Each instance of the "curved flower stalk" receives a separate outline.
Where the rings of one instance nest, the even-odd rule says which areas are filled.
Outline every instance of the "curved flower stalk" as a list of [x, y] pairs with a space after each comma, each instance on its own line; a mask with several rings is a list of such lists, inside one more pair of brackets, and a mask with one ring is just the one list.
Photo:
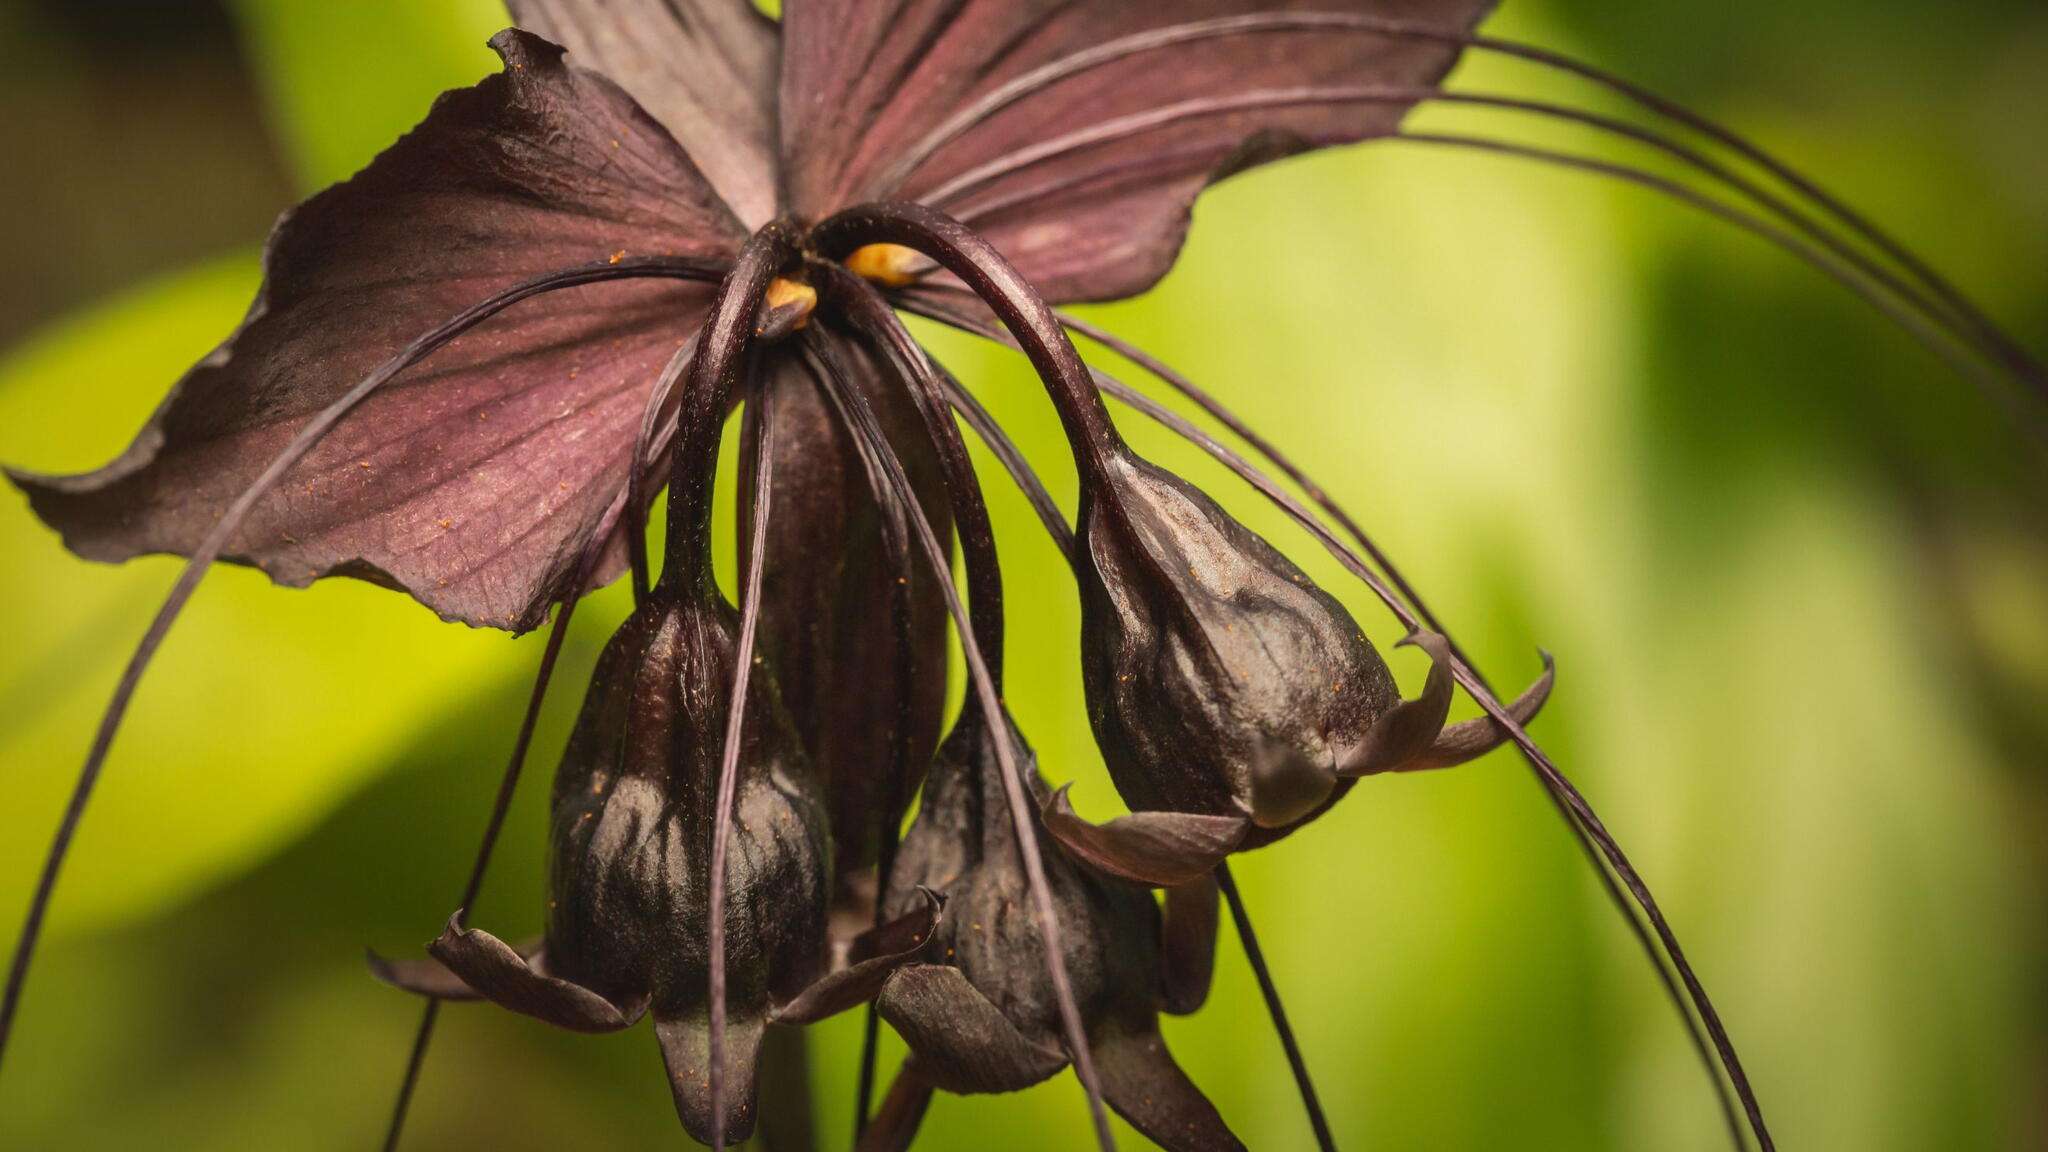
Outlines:
[[[0, 1003], [0, 1046], [7, 1040], [59, 870], [143, 671], [208, 564], [251, 563], [286, 585], [351, 575], [404, 591], [449, 620], [524, 632], [558, 608], [556, 642], [576, 597], [630, 569], [637, 608], [608, 649], [557, 782], [552, 916], [543, 949], [522, 952], [455, 921], [433, 947], [440, 965], [386, 965], [386, 975], [434, 998], [477, 994], [565, 1026], [608, 1029], [654, 1015], [686, 1127], [715, 1146], [742, 1138], [753, 1119], [751, 1048], [767, 1022], [799, 1023], [893, 985], [880, 1009], [921, 1047], [871, 1139], [906, 1139], [926, 1088], [1009, 1085], [1071, 1060], [1109, 1146], [1105, 1101], [1162, 1141], [1228, 1148], [1235, 1138], [1147, 1038], [1154, 1015], [1198, 1002], [1225, 857], [1291, 835], [1369, 774], [1458, 764], [1511, 739], [1653, 926], [1762, 1148], [1771, 1140], [1733, 1046], [1657, 905], [1597, 816], [1526, 732], [1551, 680], [1504, 704], [1449, 640], [1290, 495], [1242, 468], [1382, 597], [1432, 664], [1422, 693], [1400, 701], [1387, 667], [1337, 601], [1207, 494], [1131, 453], [1052, 306], [1131, 296], [1168, 271], [1207, 184], [1303, 149], [1397, 137], [1417, 103], [1465, 103], [1561, 119], [1650, 146], [1756, 206], [1737, 211], [1673, 181], [1651, 182], [1816, 262], [2003, 386], [2028, 415], [2043, 391], [2039, 364], [1954, 287], [1815, 183], [1723, 128], [1585, 64], [1476, 33], [1490, 0], [1193, 0], [1169, 5], [1020, 0], [789, 0], [778, 23], [744, 0], [512, 0], [501, 74], [449, 95], [363, 172], [285, 215], [267, 247], [264, 285], [242, 326], [180, 381], [128, 451], [95, 473], [13, 478], [76, 552], [103, 561], [165, 551], [191, 558], [116, 690], [45, 863]], [[1093, 727], [1130, 814], [1096, 827], [1043, 791], [1000, 700], [1001, 600], [994, 545], [952, 412], [987, 438], [1069, 553], [1084, 609], [1083, 666]], [[1029, 356], [1059, 410], [1082, 481], [1071, 527], [967, 387], [937, 371], [889, 313], [895, 306], [1008, 337]], [[1565, 106], [1444, 88], [1463, 51], [1497, 52], [1590, 77], [1763, 170], [1773, 187], [1649, 129]], [[737, 610], [711, 579], [709, 522], [720, 430], [744, 395], [744, 587]], [[975, 921], [913, 906], [921, 882], [973, 908], [1014, 906], [996, 950], [970, 948]], [[971, 673], [970, 703], [938, 756], [948, 616]], [[1002, 1022], [986, 1080], [946, 1079], [968, 1018]], [[666, 484], [671, 533], [658, 583], [646, 553], [645, 517]], [[474, 896], [531, 734], [528, 720], [462, 906]], [[968, 558], [973, 620], [949, 579], [952, 533]], [[933, 764], [925, 813], [897, 853], [900, 818]], [[945, 853], [979, 853], [973, 880], [928, 875]], [[956, 954], [889, 974], [938, 934]], [[1487, 715], [1446, 725], [1454, 684]], [[1169, 887], [1163, 923], [1143, 885]], [[429, 1006], [405, 1088], [427, 1046]]]
[[[1115, 1148], [1081, 1010], [1067, 966], [1062, 923], [1032, 826], [1032, 810], [1023, 793], [1022, 748], [1006, 732], [989, 744], [1014, 831], [1016, 854], [1033, 906], [1046, 977], [1077, 1078], [1086, 1092], [1098, 1144], [1105, 1149]], [[970, 620], [950, 579], [938, 581], [961, 642], [972, 693], [963, 717], [1004, 714], [992, 655], [1000, 661], [1001, 631], [984, 610], [979, 621]], [[876, 491], [906, 509], [915, 501], [906, 474], [887, 447], [878, 423], [857, 392], [841, 387], [832, 389], [846, 424], [863, 439]], [[985, 512], [977, 517], [978, 497], [963, 497], [955, 503], [966, 519], [971, 562], [984, 607], [1001, 601], [992, 561], [993, 538], [974, 529], [986, 526]], [[942, 546], [924, 518], [905, 516], [934, 575], [949, 574]], [[814, 347], [824, 380], [833, 381], [840, 375], [827, 342], [817, 340]], [[860, 1118], [865, 1128], [866, 1088], [864, 1083]], [[946, 458], [957, 464], [961, 457], [949, 451]], [[943, 448], [946, 439], [934, 435]]]

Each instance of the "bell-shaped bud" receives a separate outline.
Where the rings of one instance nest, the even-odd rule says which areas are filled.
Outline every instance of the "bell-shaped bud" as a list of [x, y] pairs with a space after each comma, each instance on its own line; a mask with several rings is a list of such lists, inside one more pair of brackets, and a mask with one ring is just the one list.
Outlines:
[[[1113, 457], [1108, 478], [1116, 490], [1089, 501], [1082, 523], [1078, 569], [1083, 611], [1083, 664], [1091, 722], [1118, 789], [1132, 808], [1252, 819], [1243, 847], [1269, 842], [1332, 799], [1338, 765], [1399, 698], [1394, 678], [1348, 612], [1268, 542], [1235, 520], [1193, 484], [1122, 452]], [[1280, 780], [1319, 776], [1325, 784], [1306, 806], [1298, 787], [1283, 798], [1291, 818], [1277, 821], [1254, 805], [1259, 774]]]
[[[680, 1114], [693, 1136], [709, 1134], [708, 886], [719, 773], [736, 658], [736, 621], [725, 603], [654, 603], [633, 617], [607, 648], [555, 782], [547, 950], [551, 974], [583, 985], [612, 1000], [648, 995]], [[800, 745], [777, 698], [772, 673], [757, 664], [752, 674], [739, 754], [726, 883], [727, 1054], [726, 1133], [736, 1141], [752, 1128], [756, 1048], [774, 999], [802, 988], [823, 972], [829, 841], [823, 810], [813, 796]]]
[[[934, 759], [918, 814], [897, 855], [885, 900], [892, 913], [913, 910], [923, 889], [941, 891], [949, 901], [921, 963], [899, 967], [884, 986], [876, 1006], [912, 1049], [890, 1099], [862, 1137], [863, 1152], [906, 1147], [933, 1089], [965, 1094], [1014, 1091], [1045, 1080], [1070, 1062], [1057, 995], [1044, 962], [1044, 937], [1020, 854], [989, 726], [971, 706]], [[1173, 1061], [1157, 1031], [1159, 1010], [1191, 1011], [1205, 993], [1214, 940], [1215, 889], [1199, 885], [1170, 904], [1165, 928], [1159, 906], [1145, 889], [1104, 878], [1062, 854], [1034, 820], [1072, 988], [1106, 1102], [1146, 1135], [1170, 1150], [1241, 1149], [1216, 1111]], [[1015, 729], [1005, 721], [1038, 803], [1049, 795]]]
[[[1360, 774], [1456, 764], [1496, 745], [1503, 733], [1489, 720], [1444, 728], [1452, 690], [1448, 646], [1432, 632], [1412, 637], [1435, 661], [1422, 697], [1403, 702], [1387, 666], [1345, 608], [1263, 538], [1242, 525], [1194, 485], [1121, 450], [1108, 456], [1100, 491], [1084, 503], [1076, 568], [1083, 611], [1083, 664], [1091, 722], [1117, 787], [1135, 814], [1094, 829], [1057, 804], [1047, 814], [1060, 838], [1098, 866], [1133, 880], [1168, 884], [1207, 868], [1226, 853], [1272, 842], [1327, 809]], [[1532, 715], [1549, 689], [1547, 678], [1514, 706], [1518, 717]]]
[[[717, 597], [674, 598], [659, 592], [615, 634], [604, 651], [554, 783], [547, 930], [542, 948], [516, 951], [483, 931], [451, 926], [429, 949], [442, 968], [385, 964], [379, 974], [415, 991], [444, 995], [452, 984], [507, 1007], [578, 1031], [610, 1031], [652, 1014], [679, 1114], [691, 1135], [706, 1140], [710, 1134], [708, 887], [716, 799], [736, 651], [735, 614]], [[826, 819], [812, 792], [800, 747], [765, 666], [755, 666], [739, 758], [728, 858], [725, 1133], [736, 1142], [753, 1129], [758, 1045], [779, 1004], [795, 1000], [825, 973], [829, 842]]]

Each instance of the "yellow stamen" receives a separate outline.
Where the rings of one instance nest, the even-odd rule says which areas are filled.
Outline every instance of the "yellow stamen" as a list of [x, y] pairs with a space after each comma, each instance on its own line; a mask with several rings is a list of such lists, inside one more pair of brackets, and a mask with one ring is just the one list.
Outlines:
[[813, 287], [799, 280], [777, 277], [768, 286], [759, 315], [757, 334], [774, 339], [779, 339], [805, 326], [817, 300], [817, 292]]
[[765, 296], [765, 305], [771, 309], [777, 309], [790, 305], [799, 305], [806, 314], [816, 305], [817, 293], [814, 288], [803, 282], [782, 277], [778, 277], [771, 281]]
[[905, 287], [919, 279], [928, 268], [929, 261], [914, 249], [890, 243], [875, 243], [858, 248], [846, 258], [845, 265], [853, 272], [872, 283], [891, 288]]

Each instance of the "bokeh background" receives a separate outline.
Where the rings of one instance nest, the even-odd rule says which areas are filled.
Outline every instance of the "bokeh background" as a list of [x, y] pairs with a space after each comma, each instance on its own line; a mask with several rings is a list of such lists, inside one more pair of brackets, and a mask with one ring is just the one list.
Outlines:
[[[1394, 144], [1295, 159], [1205, 197], [1185, 259], [1150, 297], [1092, 312], [1235, 403], [1350, 503], [1500, 682], [1532, 676], [1539, 644], [1558, 654], [1561, 688], [1537, 730], [1637, 857], [1714, 993], [1788, 1150], [2048, 1148], [2043, 916], [2048, 862], [2048, 497], [2040, 460], [1966, 382], [1841, 289], [1767, 246], [1641, 191], [1523, 163]], [[440, 625], [409, 601], [347, 581], [293, 593], [231, 569], [205, 588], [147, 681], [78, 844], [0, 1091], [0, 1147], [360, 1150], [378, 1138], [418, 1010], [363, 974], [361, 948], [411, 954], [452, 909], [540, 642]], [[234, 325], [256, 284], [256, 246], [280, 208], [361, 165], [444, 90], [494, 69], [483, 40], [506, 20], [491, 0], [0, 0], [0, 460], [47, 470], [91, 467], [118, 451], [174, 378]], [[1313, 829], [1238, 865], [1343, 1146], [1355, 1149], [1718, 1149], [1726, 1138], [1675, 1017], [1525, 769], [1506, 753], [1453, 772], [1371, 781]], [[2037, 350], [2048, 349], [2048, 11], [2032, 0], [1743, 0], [1647, 5], [1621, 0], [1512, 0], [1490, 27], [1589, 56], [1734, 123], [1821, 175], [1952, 272]], [[162, 558], [113, 569], [71, 559], [11, 489], [0, 495], [0, 920], [8, 934], [120, 661], [176, 570]], [[583, 1148], [682, 1145], [648, 1034], [573, 1037], [489, 1008], [446, 1011], [410, 1129], [412, 1148]], [[1013, 703], [1048, 767], [1098, 817], [1116, 810], [1080, 708], [1074, 600], [1020, 500], [992, 483], [1013, 587]], [[1282, 1058], [1227, 930], [1214, 998], [1202, 1014], [1166, 1025], [1178, 1056], [1254, 1148], [1309, 1146]], [[478, 922], [515, 938], [538, 926], [543, 784], [597, 647], [625, 607], [615, 588], [580, 623]], [[1010, 1097], [939, 1100], [925, 1147], [1082, 1147], [1087, 1129], [1073, 1080]], [[938, 345], [1070, 494], [1054, 421], [1009, 355], [944, 338]], [[1347, 597], [1383, 648], [1399, 635], [1384, 612], [1239, 486], [1146, 429], [1140, 447], [1204, 480]], [[828, 1148], [845, 1139], [859, 1023], [852, 1015], [815, 1030], [817, 1108]], [[1641, 154], [1523, 116], [1427, 112], [1430, 122], [1634, 160]], [[1463, 85], [1615, 107], [1595, 91], [1502, 60], [1471, 59]]]

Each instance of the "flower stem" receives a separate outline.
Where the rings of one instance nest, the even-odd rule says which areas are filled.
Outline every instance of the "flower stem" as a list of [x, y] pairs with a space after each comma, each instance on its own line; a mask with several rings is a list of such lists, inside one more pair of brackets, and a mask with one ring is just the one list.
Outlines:
[[727, 972], [725, 908], [727, 861], [737, 786], [739, 752], [742, 745], [757, 629], [760, 617], [767, 531], [772, 501], [775, 446], [770, 391], [758, 378], [749, 400], [747, 418], [757, 430], [751, 536], [740, 607], [740, 627], [733, 653], [734, 670], [718, 781], [708, 887], [709, 981], [709, 1091], [712, 1152], [723, 1152], [725, 1145], [725, 1052]]
[[827, 256], [841, 257], [871, 243], [896, 243], [919, 251], [957, 276], [996, 313], [1043, 380], [1055, 404], [1083, 480], [1083, 494], [1108, 494], [1110, 459], [1124, 446], [1086, 367], [1050, 307], [1011, 264], [983, 236], [944, 213], [920, 204], [871, 203], [846, 210], [817, 225], [811, 238]]
[[1334, 1140], [1311, 1079], [1307, 1065], [1290, 1024], [1277, 987], [1268, 967], [1245, 905], [1227, 862], [1219, 863], [1215, 872], [1217, 883], [1228, 904], [1242, 948], [1257, 980], [1271, 1020], [1279, 1036], [1319, 1148], [1324, 1152], [1335, 1152]]
[[750, 237], [721, 284], [699, 338], [697, 356], [691, 361], [686, 389], [680, 401], [670, 462], [667, 553], [659, 583], [679, 594], [688, 588], [705, 595], [716, 595], [711, 544], [711, 523], [717, 458], [729, 402], [754, 339], [757, 314], [769, 284], [795, 252], [787, 228], [772, 222]]

